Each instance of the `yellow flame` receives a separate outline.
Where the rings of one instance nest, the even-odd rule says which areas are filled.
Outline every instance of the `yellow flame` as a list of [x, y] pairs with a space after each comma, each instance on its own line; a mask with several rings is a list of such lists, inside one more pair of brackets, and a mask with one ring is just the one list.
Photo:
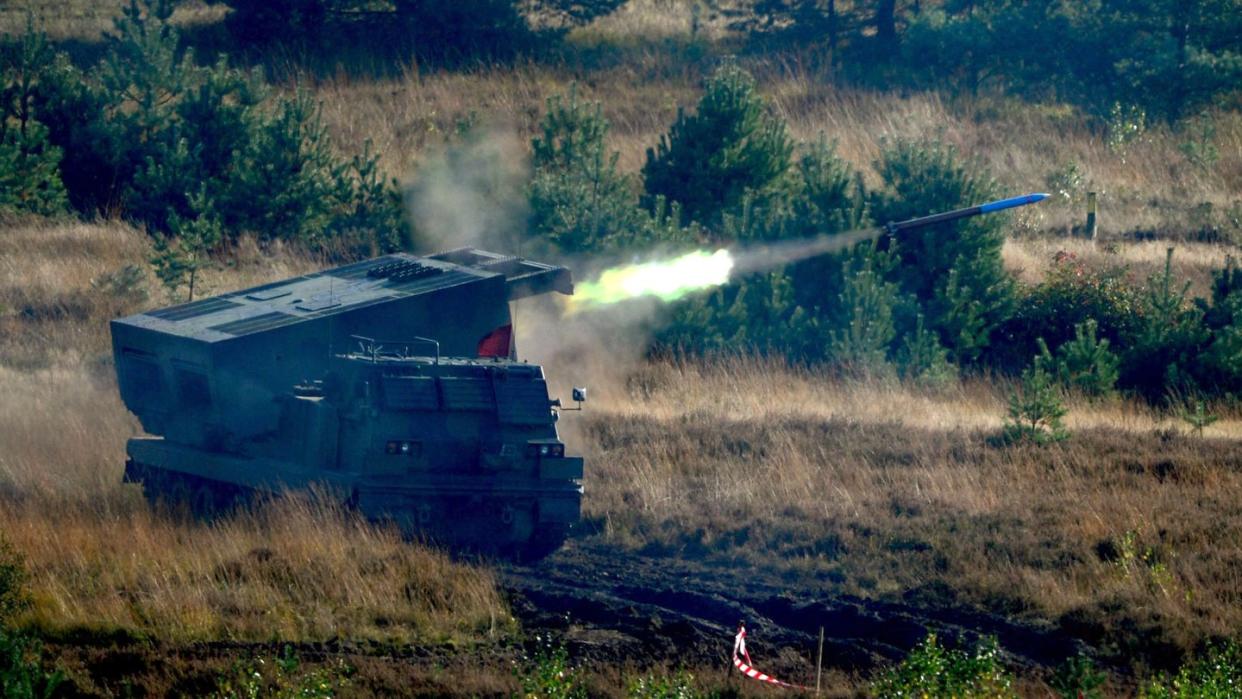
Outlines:
[[697, 251], [669, 260], [621, 266], [604, 271], [598, 278], [577, 285], [571, 298], [572, 308], [578, 308], [605, 305], [642, 297], [654, 297], [664, 301], [676, 300], [689, 293], [727, 283], [734, 264], [734, 258], [728, 250], [720, 249], [714, 252]]

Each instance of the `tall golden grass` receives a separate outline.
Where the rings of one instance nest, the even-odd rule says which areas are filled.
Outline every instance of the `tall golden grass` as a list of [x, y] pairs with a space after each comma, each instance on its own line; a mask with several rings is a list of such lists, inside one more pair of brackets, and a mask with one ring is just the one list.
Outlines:
[[28, 562], [34, 610], [21, 621], [51, 635], [92, 633], [156, 638], [174, 643], [201, 640], [269, 641], [274, 640], [317, 641], [340, 639], [429, 644], [509, 632], [514, 628], [489, 572], [452, 562], [446, 555], [405, 542], [396, 531], [379, 528], [333, 506], [306, 498], [292, 497], [209, 524], [148, 508], [145, 502], [115, 485], [86, 497], [34, 498], [8, 502], [0, 510], [0, 528]]
[[[1013, 193], [1052, 189], [1060, 174], [1073, 165], [1079, 179], [1065, 193], [1015, 215], [1017, 229], [1028, 232], [1068, 231], [1084, 222], [1086, 191], [1100, 192], [1099, 235], [1104, 239], [1125, 237], [1132, 233], [1191, 234], [1216, 226], [1238, 233], [1227, 212], [1242, 210], [1242, 117], [1229, 111], [1214, 114], [1220, 160], [1206, 169], [1188, 160], [1179, 146], [1190, 136], [1163, 126], [1153, 126], [1142, 139], [1119, 150], [1105, 146], [1102, 129], [1071, 109], [1031, 106], [1009, 98], [947, 100], [934, 93], [897, 93], [835, 86], [824, 77], [776, 58], [748, 61], [775, 112], [788, 122], [792, 136], [807, 143], [822, 136], [837, 143], [837, 153], [861, 171], [871, 185], [879, 184], [874, 166], [886, 144], [896, 139], [938, 139], [956, 146], [966, 157], [980, 161]], [[318, 82], [314, 88], [323, 105], [325, 121], [341, 147], [352, 153], [369, 139], [377, 146], [382, 166], [397, 178], [416, 177], [425, 151], [448, 140], [459, 120], [480, 114], [501, 132], [523, 141], [533, 136], [548, 96], [575, 90], [582, 99], [599, 102], [612, 126], [610, 145], [620, 153], [620, 167], [634, 173], [642, 167], [646, 152], [673, 123], [679, 107], [692, 108], [700, 91], [703, 68], [683, 67], [684, 61], [668, 49], [637, 48], [629, 60], [585, 72], [569, 66], [528, 63], [505, 69], [491, 68], [425, 74], [413, 68], [401, 76], [362, 81], [347, 76]]]
[[[124, 225], [12, 221], [0, 233], [0, 498], [0, 533], [24, 554], [30, 569], [34, 606], [22, 621], [52, 634], [94, 632], [176, 640], [323, 640], [343, 637], [408, 643], [475, 638], [481, 633], [510, 631], [513, 624], [489, 572], [456, 562], [320, 501], [292, 498], [209, 524], [172, 513], [151, 512], [136, 486], [121, 484], [125, 440], [140, 430], [118, 399], [111, 367], [107, 322], [113, 316], [168, 302], [165, 291], [145, 273], [149, 244], [144, 233]], [[207, 288], [220, 292], [305, 272], [319, 264], [312, 257], [275, 248], [263, 251], [245, 240], [223, 256], [221, 266], [206, 275]], [[114, 294], [97, 282], [128, 264], [145, 270], [136, 293]]]
[[[977, 378], [938, 392], [886, 381], [852, 381], [752, 357], [716, 361], [638, 364], [595, 381], [587, 414], [561, 422], [570, 442], [588, 455], [586, 513], [617, 546], [738, 559], [811, 576], [826, 588], [872, 596], [964, 603], [1051, 622], [1117, 643], [1122, 653], [1165, 642], [1177, 650], [1242, 627], [1240, 416], [1232, 409], [1200, 439], [1187, 435], [1177, 415], [1129, 402], [1070, 402], [1071, 441], [1042, 448], [997, 446], [989, 440], [1003, 420], [1008, 387]], [[0, 222], [0, 528], [28, 556], [36, 602], [25, 623], [60, 632], [84, 628], [181, 639], [439, 638], [507, 625], [507, 611], [486, 571], [450, 562], [334, 509], [298, 499], [211, 525], [150, 511], [120, 479], [124, 440], [138, 429], [116, 397], [109, 361], [107, 319], [167, 300], [146, 269], [147, 237], [124, 224], [22, 220]], [[1071, 163], [1083, 177], [1072, 191], [1017, 214], [1005, 264], [1028, 284], [1042, 277], [1055, 250], [1066, 249], [1093, 264], [1129, 263], [1137, 276], [1160, 268], [1164, 243], [1119, 243], [1116, 248], [1038, 234], [1065, 230], [1082, 220], [1081, 194], [1101, 191], [1101, 230], [1106, 239], [1134, 232], [1196, 234], [1205, 203], [1218, 212], [1238, 205], [1242, 182], [1242, 117], [1214, 113], [1219, 161], [1205, 169], [1188, 161], [1178, 146], [1187, 135], [1157, 126], [1123, 149], [1106, 148], [1099, 127], [1067, 107], [1029, 105], [1003, 98], [960, 99], [839, 87], [787, 55], [746, 59], [776, 111], [802, 141], [825, 135], [874, 184], [874, 162], [891, 138], [940, 138], [983, 161], [1014, 192], [1042, 189]], [[405, 179], [473, 113], [520, 142], [533, 135], [547, 96], [570, 89], [602, 103], [623, 168], [634, 173], [681, 106], [694, 105], [707, 64], [688, 50], [686, 4], [647, 0], [570, 36], [571, 49], [617, 58], [586, 67], [567, 61], [432, 72], [412, 66], [394, 77], [298, 76], [290, 86], [314, 91], [339, 149], [352, 155], [371, 139], [388, 174]], [[321, 263], [306, 254], [242, 242], [202, 281], [213, 294], [307, 271]], [[62, 38], [96, 36], [117, 4], [25, 2]], [[1177, 271], [1202, 291], [1233, 245], [1179, 244]], [[129, 264], [144, 271], [135, 293], [116, 294], [99, 282]], [[179, 21], [209, 21], [219, 9], [193, 4]], [[659, 25], [661, 41], [635, 41], [634, 33]], [[4, 7], [3, 19], [18, 32], [25, 20]], [[583, 365], [607, 366], [613, 356], [599, 355]]]
[[1021, 618], [1057, 623], [1120, 648], [1119, 655], [1152, 659], [1164, 643], [1174, 651], [1189, 651], [1207, 637], [1232, 634], [1242, 622], [1242, 525], [1236, 504], [1242, 493], [1242, 422], [1235, 412], [1198, 438], [1176, 418], [1128, 403], [1070, 405], [1071, 440], [1044, 447], [998, 443], [1005, 387], [972, 380], [945, 392], [928, 392], [900, 384], [843, 380], [748, 357], [713, 363], [656, 363], [621, 385], [600, 392], [591, 414], [573, 426], [588, 454], [587, 514], [617, 546], [685, 556], [713, 557], [803, 576], [824, 589], [875, 598], [973, 605]]

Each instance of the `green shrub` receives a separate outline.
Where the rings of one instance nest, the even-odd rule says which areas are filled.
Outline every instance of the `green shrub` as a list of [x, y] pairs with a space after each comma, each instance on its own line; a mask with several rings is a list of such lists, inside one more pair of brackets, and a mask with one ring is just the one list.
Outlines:
[[1001, 370], [1017, 372], [1028, 362], [1031, 355], [1038, 351], [1038, 341], [1042, 338], [1054, 352], [1077, 337], [1077, 328], [1091, 321], [1101, 342], [1107, 341], [1115, 353], [1122, 354], [1143, 323], [1144, 299], [1125, 268], [1094, 269], [1084, 265], [1073, 253], [1058, 253], [1050, 270], [1041, 282], [1020, 295], [1013, 313], [996, 333], [997, 340], [987, 360]]
[[829, 356], [848, 371], [868, 375], [887, 373], [890, 369], [887, 359], [889, 347], [895, 337], [893, 310], [897, 300], [897, 285], [884, 279], [885, 261], [883, 254], [871, 251], [870, 246], [864, 246], [845, 263], [843, 273], [844, 281], [839, 303], [841, 318], [829, 332], [830, 342]]
[[13, 617], [29, 606], [29, 599], [25, 587], [28, 579], [23, 558], [4, 537], [0, 534], [0, 696], [16, 699], [34, 699], [50, 697], [63, 681], [63, 676], [58, 670], [46, 671], [42, 659], [42, 646], [36, 641], [6, 627]]
[[[1014, 283], [1004, 269], [1000, 254], [1004, 238], [1002, 217], [988, 216], [904, 231], [883, 242], [897, 254], [896, 279], [902, 292], [913, 297], [923, 307], [928, 328], [937, 333], [952, 357], [958, 364], [975, 362], [991, 342], [992, 333], [1011, 311]], [[898, 142], [886, 149], [877, 165], [885, 186], [868, 197], [872, 217], [879, 222], [897, 221], [990, 201], [999, 190], [994, 180], [963, 162], [953, 148], [939, 143]]]
[[194, 300], [198, 272], [204, 268], [211, 267], [213, 263], [208, 253], [219, 244], [222, 237], [221, 224], [207, 208], [206, 195], [201, 194], [190, 202], [196, 210], [193, 218], [187, 219], [174, 215], [170, 223], [173, 235], [169, 237], [156, 236], [152, 254], [149, 260], [156, 275], [164, 285], [175, 302], [180, 300], [178, 294], [180, 287], [186, 287], [186, 302]]
[[599, 105], [587, 106], [579, 101], [572, 87], [568, 97], [556, 96], [549, 98], [539, 134], [532, 140], [532, 164], [534, 172], [530, 187], [531, 231], [565, 252], [596, 252], [646, 241], [639, 239], [645, 228], [632, 181], [617, 170], [618, 152], [607, 149], [606, 138], [610, 127]]
[[24, 557], [0, 534], [0, 629], [18, 613], [26, 609], [29, 603], [25, 587], [27, 580]]
[[797, 358], [823, 358], [827, 340], [822, 324], [794, 302], [792, 285], [788, 274], [775, 272], [752, 276], [707, 295], [687, 299], [677, 304], [666, 323], [656, 334], [656, 346], [676, 351], [719, 352], [755, 351]]
[[[862, 331], [865, 320], [848, 329], [856, 309], [852, 300], [844, 307], [842, 298], [854, 299], [861, 287], [847, 292], [844, 270], [854, 259], [852, 250], [833, 255], [823, 255], [791, 265], [782, 271], [749, 277], [706, 296], [682, 301], [673, 312], [670, 324], [657, 335], [662, 343], [683, 349], [703, 351], [751, 349], [782, 354], [799, 361], [829, 358], [833, 342], [828, 330], [837, 328], [843, 342], [852, 331]], [[807, 148], [782, 186], [763, 193], [748, 191], [736, 211], [722, 213], [718, 233], [723, 240], [755, 242], [783, 240], [833, 234], [860, 228], [865, 223], [865, 207], [861, 184], [854, 170], [836, 154], [833, 146], [822, 138]], [[648, 240], [691, 239], [702, 234], [693, 226], [679, 231], [659, 231]], [[888, 267], [873, 274], [873, 280], [887, 290]]]
[[[45, 36], [29, 27], [0, 65], [0, 211], [6, 210], [48, 215], [65, 211], [69, 203], [59, 171], [63, 151], [51, 143], [49, 129], [39, 120], [42, 110], [37, 100], [41, 68], [54, 57]], [[5, 41], [13, 41], [12, 37], [5, 35]]]
[[754, 78], [738, 67], [729, 64], [711, 76], [694, 114], [679, 113], [669, 132], [663, 136], [655, 149], [648, 149], [643, 172], [647, 206], [652, 208], [657, 196], [682, 205], [683, 222], [696, 221], [710, 226], [718, 223], [723, 213], [739, 209], [747, 192], [763, 193], [779, 186], [786, 177], [792, 163], [793, 145], [787, 134], [785, 124], [772, 114], [757, 90]]
[[46, 699], [52, 697], [58, 688], [64, 681], [64, 675], [57, 669], [49, 670], [45, 668], [42, 656], [42, 646], [38, 641], [23, 635], [0, 628], [0, 695], [8, 699]]
[[332, 151], [316, 105], [303, 95], [273, 101], [255, 76], [232, 69], [224, 60], [200, 67], [170, 21], [172, 8], [168, 0], [131, 0], [105, 39], [102, 61], [85, 75], [61, 56], [42, 61], [31, 102], [48, 126], [49, 140], [65, 153], [60, 169], [71, 202], [85, 214], [118, 213], [157, 234], [172, 234], [177, 223], [208, 215], [228, 238], [249, 231], [265, 239], [282, 238], [322, 245], [339, 238], [365, 239], [372, 247], [393, 248], [402, 242], [402, 207], [395, 183], [378, 175], [377, 158], [368, 147], [352, 160], [342, 160]]
[[707, 696], [694, 688], [694, 676], [684, 671], [680, 671], [670, 676], [660, 676], [653, 674], [648, 674], [634, 680], [629, 684], [627, 695], [630, 699], [696, 699]]
[[1187, 410], [1183, 411], [1182, 416], [1183, 421], [1187, 422], [1198, 436], [1202, 439], [1205, 428], [1213, 424], [1219, 420], [1219, 416], [1208, 412], [1203, 401], [1197, 401], [1193, 410]]
[[1201, 388], [1219, 394], [1242, 394], [1242, 271], [1233, 257], [1228, 257], [1224, 267], [1214, 273], [1210, 299], [1195, 299], [1195, 305], [1211, 338], [1198, 356], [1196, 378]]
[[318, 107], [306, 93], [281, 101], [271, 113], [257, 116], [248, 139], [238, 151], [235, 166], [226, 181], [215, 207], [226, 228], [233, 231], [253, 231], [265, 239], [301, 240], [322, 243], [337, 227], [336, 215], [342, 202], [350, 196], [340, 171], [341, 165], [331, 153], [326, 131], [320, 120]]
[[1143, 687], [1141, 694], [1142, 699], [1231, 699], [1239, 696], [1242, 685], [1242, 649], [1235, 641], [1209, 646], [1205, 655], [1184, 665], [1174, 677], [1155, 680]]
[[148, 299], [149, 295], [147, 290], [144, 268], [136, 264], [127, 264], [117, 269], [102, 273], [91, 280], [91, 288], [106, 297], [112, 299], [119, 304], [120, 308], [135, 309]]
[[[806, 146], [797, 161], [783, 214], [789, 220], [758, 237], [764, 240], [787, 238], [806, 238], [850, 231], [865, 227], [868, 223], [864, 193], [860, 175], [837, 154], [835, 146], [821, 135], [816, 141]], [[840, 276], [843, 255], [824, 255], [797, 263], [789, 268], [797, 303], [813, 315], [818, 316], [831, 310], [842, 289]]]
[[1044, 444], [1067, 439], [1069, 434], [1062, 425], [1061, 419], [1067, 412], [1062, 403], [1061, 396], [1052, 376], [1040, 362], [1036, 361], [1034, 365], [1023, 371], [1020, 388], [1010, 394], [1009, 400], [1008, 419], [1003, 426], [1002, 438], [1009, 443], [1028, 441], [1038, 444]]
[[568, 653], [564, 647], [538, 638], [539, 647], [533, 656], [524, 663], [515, 667], [515, 671], [523, 698], [538, 699], [585, 699], [588, 695], [587, 689], [578, 674], [571, 666], [568, 659]]
[[1091, 659], [1081, 654], [1067, 660], [1057, 671], [1051, 682], [1052, 688], [1064, 699], [1104, 699], [1103, 687], [1107, 681], [1107, 675], [1098, 669]]
[[1201, 350], [1211, 339], [1211, 332], [1203, 323], [1204, 309], [1187, 301], [1189, 282], [1178, 285], [1171, 267], [1173, 249], [1169, 247], [1163, 271], [1150, 277], [1144, 291], [1140, 325], [1126, 350], [1122, 365], [1121, 385], [1137, 392], [1150, 401], [1165, 401], [1179, 394], [1195, 393], [1200, 389], [1196, 377]]
[[1001, 665], [999, 648], [994, 638], [985, 639], [971, 652], [943, 648], [934, 634], [929, 636], [921, 643], [896, 667], [887, 672], [872, 684], [871, 691], [878, 699], [923, 699], [927, 697], [953, 697], [957, 699], [998, 699], [1018, 696], [1012, 688], [1013, 678]]
[[286, 646], [281, 655], [273, 659], [257, 657], [235, 662], [230, 672], [217, 678], [216, 690], [211, 696], [215, 699], [257, 699], [261, 697], [275, 699], [330, 699], [339, 695], [344, 688], [348, 687], [354, 670], [339, 659], [335, 663], [310, 668], [304, 667], [290, 647]]
[[940, 344], [938, 336], [926, 328], [923, 315], [919, 313], [916, 318], [916, 324], [914, 330], [904, 336], [902, 343], [896, 354], [896, 365], [902, 378], [930, 388], [943, 388], [958, 378], [957, 367], [949, 361], [947, 350]]
[[6, 210], [48, 215], [64, 212], [68, 203], [63, 184], [59, 176], [60, 148], [50, 145], [46, 127], [32, 118], [21, 125], [7, 125], [0, 121], [0, 211]]
[[1038, 341], [1040, 352], [1035, 362], [1042, 365], [1045, 371], [1056, 377], [1063, 386], [1094, 398], [1104, 397], [1113, 393], [1119, 375], [1118, 370], [1120, 358], [1109, 349], [1109, 340], [1097, 338], [1098, 325], [1093, 318], [1074, 326], [1075, 338], [1061, 345], [1054, 357], [1041, 337]]

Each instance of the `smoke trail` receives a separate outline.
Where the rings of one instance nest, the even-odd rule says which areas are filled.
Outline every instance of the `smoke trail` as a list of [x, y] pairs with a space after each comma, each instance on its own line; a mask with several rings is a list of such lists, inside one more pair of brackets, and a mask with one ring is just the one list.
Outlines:
[[807, 239], [790, 240], [735, 249], [700, 250], [669, 259], [617, 266], [603, 271], [595, 278], [578, 284], [569, 302], [569, 312], [573, 312], [606, 306], [633, 299], [648, 297], [667, 302], [679, 299], [689, 294], [726, 284], [734, 277], [774, 269], [802, 260], [847, 249], [861, 242], [878, 238], [885, 232], [883, 228], [861, 229], [839, 234], [827, 234]]

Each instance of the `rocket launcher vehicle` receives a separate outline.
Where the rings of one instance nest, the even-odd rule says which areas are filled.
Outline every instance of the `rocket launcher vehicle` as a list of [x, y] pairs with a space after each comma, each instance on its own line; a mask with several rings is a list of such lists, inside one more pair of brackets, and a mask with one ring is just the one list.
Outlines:
[[[202, 300], [120, 318], [110, 324], [120, 397], [148, 435], [128, 440], [125, 480], [140, 483], [150, 501], [188, 502], [197, 512], [218, 510], [259, 495], [317, 486], [373, 519], [393, 522], [407, 534], [456, 547], [536, 558], [558, 548], [581, 513], [583, 458], [567, 454], [556, 427], [561, 402], [550, 398], [542, 368], [517, 360], [509, 303], [542, 293], [574, 294], [575, 285], [567, 268], [468, 248], [427, 256], [394, 254]], [[1034, 203], [1048, 195], [1032, 194], [864, 230], [732, 251], [700, 252], [674, 260], [615, 269], [578, 288], [590, 303], [611, 302], [648, 295], [672, 299], [670, 281], [686, 288], [686, 263], [727, 264], [698, 288], [726, 283], [732, 274], [771, 268], [900, 231]], [[573, 389], [573, 400], [585, 400], [585, 389]]]
[[149, 436], [128, 440], [126, 480], [140, 483], [151, 501], [187, 502], [199, 511], [217, 510], [257, 495], [318, 485], [371, 518], [396, 522], [405, 533], [450, 545], [535, 558], [557, 547], [579, 515], [583, 459], [567, 455], [555, 427], [559, 401], [550, 399], [541, 367], [516, 361], [509, 302], [549, 292], [572, 294], [573, 280], [566, 268], [465, 248], [424, 257], [395, 254], [173, 307], [151, 311], [111, 321], [112, 340], [120, 395]]

